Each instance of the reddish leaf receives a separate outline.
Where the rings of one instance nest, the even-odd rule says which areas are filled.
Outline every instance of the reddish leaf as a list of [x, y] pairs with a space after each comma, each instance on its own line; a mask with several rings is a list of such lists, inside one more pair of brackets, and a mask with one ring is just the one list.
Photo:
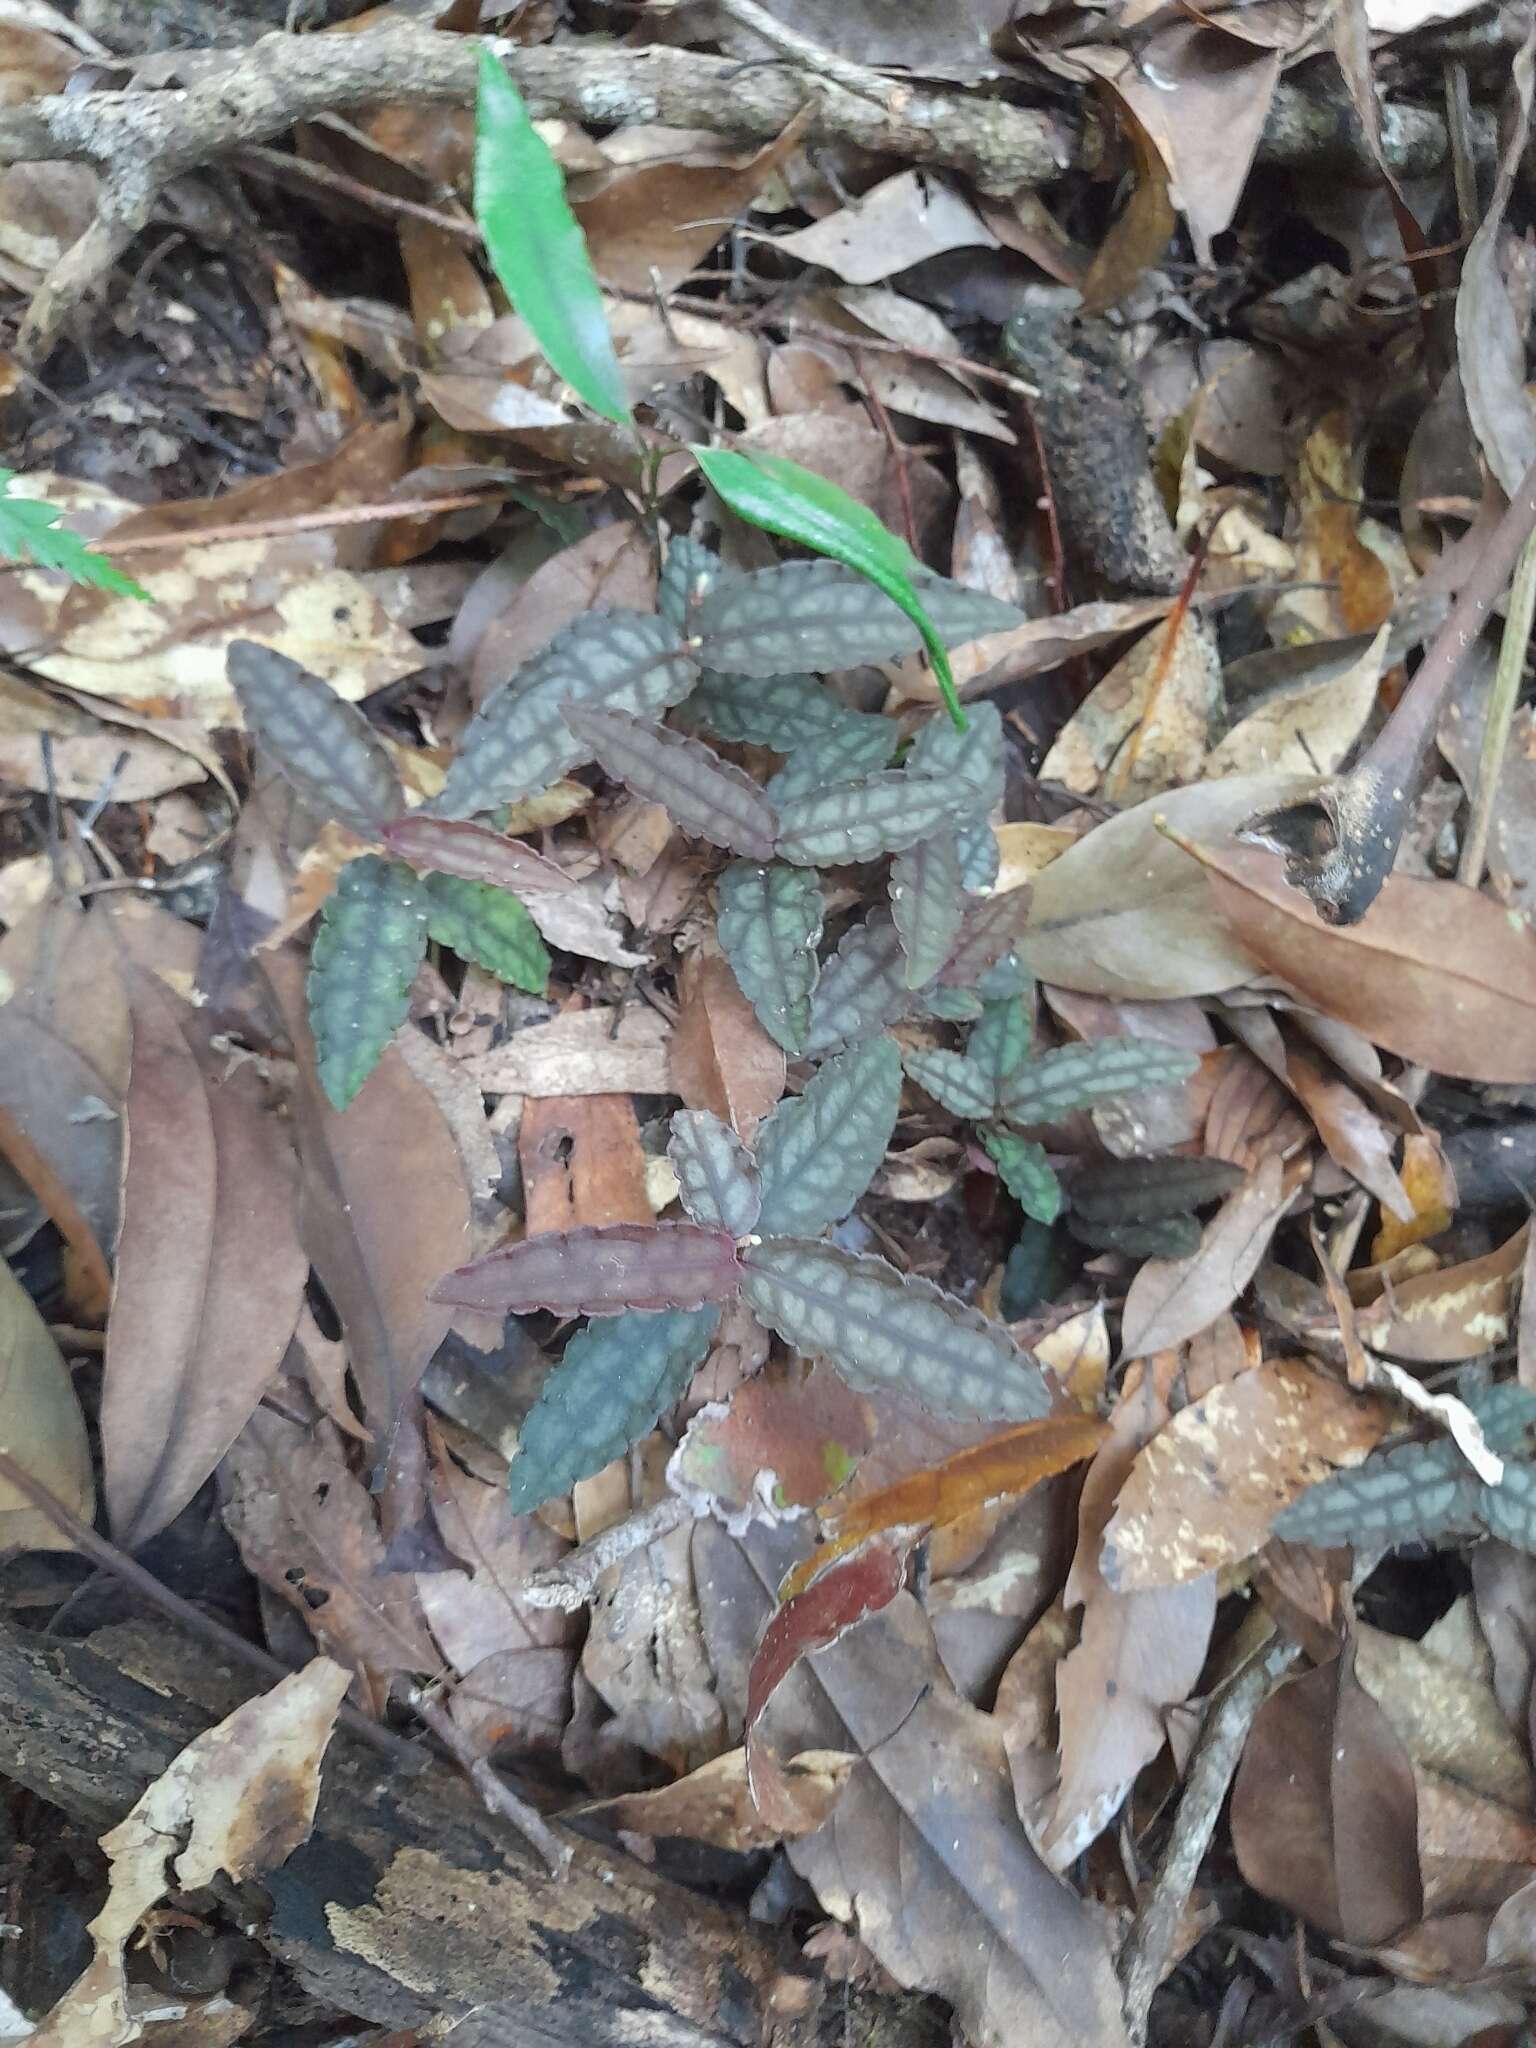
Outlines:
[[772, 1696], [803, 1656], [831, 1647], [852, 1627], [888, 1606], [902, 1588], [907, 1550], [877, 1539], [862, 1550], [835, 1563], [814, 1585], [774, 1613], [754, 1656], [748, 1681], [745, 1724], [748, 1783], [759, 1812], [774, 1826], [795, 1826], [800, 1811], [784, 1778], [782, 1767], [761, 1733], [758, 1723]]
[[714, 1401], [695, 1416], [668, 1468], [669, 1485], [735, 1529], [755, 1520], [775, 1520], [821, 1502], [844, 1485], [870, 1446], [873, 1428], [870, 1404], [850, 1390], [828, 1366], [781, 1360], [738, 1389], [727, 1408]]
[[1393, 1053], [1462, 1079], [1521, 1084], [1536, 1083], [1536, 934], [1493, 899], [1451, 882], [1390, 875], [1362, 920], [1349, 926], [1324, 924], [1306, 896], [1287, 882], [1281, 858], [1248, 846], [1228, 846], [1217, 850], [1189, 847], [1206, 866], [1219, 914], [1253, 957], [1336, 1020], [1352, 1025]]
[[207, 1033], [199, 1017], [172, 998], [157, 977], [128, 969], [133, 1038], [126, 1112], [127, 1148], [115, 1286], [107, 1333], [102, 1408], [105, 1495], [118, 1540], [135, 1546], [165, 1527], [195, 1494], [244, 1426], [284, 1355], [297, 1320], [308, 1264], [296, 1235], [296, 1167], [285, 1126], [270, 1112], [254, 1066], [199, 1061]]
[[432, 1300], [503, 1315], [544, 1308], [562, 1315], [615, 1315], [627, 1309], [693, 1308], [729, 1298], [737, 1289], [739, 1273], [734, 1239], [727, 1233], [681, 1222], [583, 1227], [531, 1236], [454, 1271], [432, 1288]]
[[1062, 1415], [1026, 1423], [865, 1496], [835, 1515], [835, 1535], [791, 1571], [780, 1590], [785, 1599], [795, 1598], [831, 1562], [871, 1536], [897, 1529], [930, 1528], [955, 1521], [993, 1502], [1020, 1497], [1045, 1480], [1092, 1456], [1107, 1434], [1107, 1425], [1085, 1415]]
[[565, 871], [516, 840], [470, 821], [433, 818], [418, 813], [383, 825], [378, 835], [390, 852], [419, 871], [434, 872], [505, 888], [520, 896], [530, 893], [569, 893], [578, 886]]

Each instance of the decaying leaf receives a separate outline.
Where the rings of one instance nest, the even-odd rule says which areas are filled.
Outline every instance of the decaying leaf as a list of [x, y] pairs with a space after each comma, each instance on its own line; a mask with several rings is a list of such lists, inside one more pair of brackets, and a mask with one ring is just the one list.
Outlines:
[[[84, 1419], [67, 1366], [51, 1333], [7, 1263], [0, 1266], [0, 1443], [23, 1470], [43, 1483], [73, 1513], [89, 1524], [94, 1514], [95, 1490]], [[0, 1480], [0, 1551], [73, 1548], [50, 1518], [4, 1481]]]
[[1149, 1259], [1137, 1274], [1126, 1300], [1123, 1330], [1125, 1355], [1136, 1358], [1175, 1346], [1199, 1332], [1236, 1301], [1256, 1271], [1278, 1223], [1292, 1200], [1279, 1160], [1270, 1155], [1252, 1171], [1245, 1186], [1230, 1196], [1205, 1230], [1199, 1248], [1182, 1259]]
[[1265, 1543], [1275, 1516], [1304, 1490], [1335, 1470], [1357, 1464], [1372, 1450], [1389, 1424], [1389, 1411], [1381, 1400], [1352, 1392], [1299, 1360], [1279, 1359], [1223, 1383], [1179, 1411], [1142, 1449], [1118, 1493], [1114, 1513], [1105, 1530], [1101, 1564], [1106, 1581], [1117, 1591], [1183, 1584], [1215, 1569], [1240, 1563]]
[[138, 1925], [168, 1892], [193, 1893], [210, 1884], [221, 1870], [239, 1884], [280, 1866], [308, 1838], [318, 1797], [320, 1765], [350, 1673], [326, 1658], [318, 1658], [192, 1741], [100, 1844], [110, 1860], [111, 1892], [89, 1930], [96, 1948], [92, 1961], [30, 2038], [42, 2048], [117, 2048], [142, 2037], [143, 2027], [129, 2015], [124, 1952]]
[[671, 1071], [675, 1091], [691, 1109], [715, 1114], [748, 1141], [783, 1094], [786, 1068], [782, 1040], [767, 1021], [776, 1014], [771, 1005], [760, 1005], [749, 984], [741, 982], [733, 964], [710, 948], [688, 955], [681, 973], [679, 1015], [671, 1046]]

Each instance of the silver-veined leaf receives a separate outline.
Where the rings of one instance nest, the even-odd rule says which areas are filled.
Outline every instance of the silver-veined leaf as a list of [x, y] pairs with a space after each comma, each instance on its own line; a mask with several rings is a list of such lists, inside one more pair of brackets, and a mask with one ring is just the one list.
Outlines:
[[718, 886], [718, 937], [736, 980], [768, 1034], [786, 1051], [794, 1055], [803, 1049], [812, 1014], [812, 996], [819, 974], [818, 946], [822, 935], [823, 905], [818, 878], [813, 872], [776, 863], [765, 865], [742, 861], [733, 863], [721, 873]]
[[672, 1116], [668, 1157], [677, 1176], [682, 1203], [695, 1224], [725, 1231], [733, 1239], [745, 1238], [755, 1228], [760, 1211], [761, 1191], [757, 1166], [736, 1132], [709, 1110], [682, 1110]]
[[756, 1154], [762, 1194], [757, 1230], [760, 1235], [812, 1235], [845, 1216], [867, 1187], [889, 1144], [899, 1106], [902, 1074], [900, 1052], [893, 1039], [883, 1038], [824, 1062], [800, 1096], [783, 1099], [760, 1128]]
[[567, 723], [608, 774], [621, 781], [645, 801], [660, 803], [683, 831], [752, 860], [765, 861], [773, 858], [777, 820], [774, 804], [759, 785], [741, 769], [721, 759], [702, 742], [618, 710], [571, 704], [565, 710]]
[[366, 837], [374, 837], [380, 826], [400, 816], [405, 807], [403, 791], [388, 752], [360, 711], [339, 697], [331, 685], [277, 650], [243, 639], [229, 645], [226, 669], [252, 736], [311, 811], [321, 818], [334, 818]]
[[366, 855], [345, 865], [323, 910], [312, 953], [306, 993], [320, 1083], [330, 1103], [340, 1111], [354, 1098], [408, 1012], [411, 987], [427, 946], [429, 906], [423, 884], [408, 866]]

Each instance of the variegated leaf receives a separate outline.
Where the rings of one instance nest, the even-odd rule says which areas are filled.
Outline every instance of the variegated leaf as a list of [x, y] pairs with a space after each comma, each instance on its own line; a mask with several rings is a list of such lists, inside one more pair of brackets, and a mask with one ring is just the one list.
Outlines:
[[777, 806], [833, 784], [845, 784], [886, 768], [895, 752], [901, 734], [895, 722], [880, 715], [842, 710], [839, 721], [794, 743], [784, 767], [768, 782], [768, 793]]
[[648, 1432], [681, 1397], [711, 1345], [721, 1313], [714, 1305], [689, 1311], [672, 1311], [654, 1315], [631, 1313], [591, 1324], [571, 1339], [559, 1364], [551, 1371], [519, 1432], [519, 1446], [507, 1476], [512, 1511], [526, 1513], [596, 1472]]
[[895, 1041], [884, 1037], [824, 1062], [800, 1096], [784, 1099], [760, 1128], [756, 1150], [762, 1197], [756, 1231], [763, 1236], [810, 1236], [845, 1216], [867, 1187], [889, 1144], [900, 1102], [901, 1060]]
[[1061, 1212], [1063, 1191], [1043, 1147], [1000, 1128], [992, 1127], [981, 1131], [982, 1144], [997, 1166], [999, 1175], [1010, 1193], [1028, 1216], [1043, 1224], [1054, 1224]]
[[408, 1012], [411, 987], [427, 946], [429, 905], [422, 883], [409, 867], [368, 855], [346, 864], [323, 911], [312, 954], [306, 991], [319, 1079], [328, 1099], [339, 1111], [352, 1101]]
[[728, 1233], [689, 1222], [622, 1223], [539, 1233], [497, 1250], [447, 1275], [433, 1290], [432, 1299], [459, 1307], [499, 1314], [524, 1314], [540, 1308], [562, 1315], [610, 1316], [629, 1310], [692, 1308], [733, 1297], [739, 1284], [734, 1241]]
[[997, 706], [988, 700], [967, 706], [967, 730], [962, 734], [949, 717], [937, 712], [918, 733], [906, 762], [909, 772], [941, 778], [955, 776], [965, 781], [973, 791], [972, 816], [984, 816], [1002, 802], [1004, 791], [1003, 725]]
[[[687, 724], [701, 726], [725, 742], [761, 745], [786, 755], [840, 729], [862, 715], [848, 711], [818, 679], [805, 673], [758, 677], [734, 676], [706, 672], [688, 699], [683, 715]], [[883, 766], [894, 750], [895, 734], [893, 727], [890, 750], [873, 766]]]
[[654, 723], [639, 720], [624, 712], [576, 704], [565, 707], [566, 722], [605, 771], [646, 801], [660, 803], [683, 831], [752, 860], [767, 861], [773, 857], [777, 817], [773, 803], [753, 779], [697, 740]]
[[1011, 1077], [1026, 1065], [1030, 1057], [1033, 1033], [1030, 1010], [1021, 999], [1014, 997], [987, 1004], [967, 1043], [966, 1056], [983, 1073], [995, 1101]]
[[803, 865], [847, 865], [905, 849], [938, 830], [961, 822], [969, 805], [969, 786], [957, 778], [924, 778], [893, 771], [826, 786], [787, 800], [776, 794], [779, 811], [778, 848], [781, 858]]
[[1000, 1093], [999, 1110], [1006, 1121], [1023, 1128], [1052, 1123], [1075, 1111], [1146, 1088], [1173, 1086], [1188, 1080], [1200, 1063], [1197, 1055], [1180, 1048], [1145, 1039], [1107, 1038], [1047, 1053], [1010, 1076]]
[[682, 1204], [696, 1224], [725, 1231], [733, 1239], [745, 1238], [755, 1228], [760, 1211], [761, 1191], [757, 1166], [736, 1132], [709, 1110], [682, 1110], [672, 1115], [668, 1155], [677, 1176]]
[[959, 934], [966, 909], [955, 833], [944, 830], [898, 854], [892, 864], [889, 888], [892, 915], [906, 955], [905, 981], [910, 988], [921, 988], [936, 978], [948, 960]]
[[304, 802], [319, 818], [334, 818], [367, 838], [405, 809], [404, 795], [389, 754], [361, 712], [338, 696], [331, 685], [290, 658], [260, 643], [241, 640], [229, 645], [227, 671], [251, 734]]
[[815, 1058], [884, 1030], [911, 1012], [917, 1000], [905, 981], [906, 956], [889, 911], [876, 910], [861, 924], [850, 927], [823, 970], [812, 999], [810, 1022], [801, 1050]]
[[794, 1055], [803, 1050], [812, 1015], [812, 998], [820, 970], [817, 949], [822, 935], [823, 907], [818, 878], [813, 872], [780, 864], [734, 862], [723, 871], [718, 882], [718, 937], [737, 982], [767, 1033], [786, 1051]]
[[[874, 585], [836, 562], [789, 563], [718, 582], [692, 614], [701, 664], [727, 673], [768, 675], [795, 670], [826, 672], [894, 658], [920, 650], [919, 629]], [[940, 637], [950, 646], [1026, 623], [1016, 608], [937, 576], [914, 575], [911, 582]]]
[[849, 1254], [827, 1243], [783, 1238], [749, 1246], [743, 1254], [743, 1291], [754, 1312], [803, 1355], [825, 1357], [854, 1390], [906, 1394], [936, 1414], [1023, 1421], [1046, 1414], [1051, 1403], [1039, 1362], [1015, 1345], [1007, 1331], [925, 1279], [901, 1276], [883, 1259]]
[[661, 616], [681, 634], [687, 630], [691, 611], [701, 601], [704, 594], [723, 573], [720, 558], [714, 551], [689, 536], [679, 534], [670, 539], [658, 582], [657, 609]]
[[959, 826], [956, 835], [957, 847], [964, 887], [970, 894], [987, 893], [995, 886], [1000, 872], [1000, 849], [996, 835], [984, 816]]
[[970, 1060], [955, 1053], [942, 1050], [917, 1050], [906, 1055], [906, 1070], [913, 1080], [952, 1114], [972, 1122], [979, 1122], [995, 1113], [994, 1092], [984, 1072]]
[[[974, 902], [967, 912], [958, 942], [942, 973], [946, 986], [972, 988], [983, 982], [993, 968], [1014, 956], [1028, 921], [1030, 891], [1026, 886]], [[1025, 986], [1029, 977], [1019, 968], [1019, 986]]]
[[617, 610], [590, 612], [578, 618], [489, 697], [467, 729], [440, 796], [430, 805], [434, 815], [462, 818], [541, 791], [588, 755], [563, 715], [566, 704], [584, 702], [653, 717], [686, 696], [696, 676], [675, 629], [658, 615]]

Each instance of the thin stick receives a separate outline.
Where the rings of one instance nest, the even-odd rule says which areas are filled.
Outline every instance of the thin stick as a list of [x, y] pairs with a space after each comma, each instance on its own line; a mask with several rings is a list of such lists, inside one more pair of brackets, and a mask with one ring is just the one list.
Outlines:
[[458, 239], [477, 244], [483, 239], [477, 224], [421, 202], [394, 195], [333, 168], [259, 144], [249, 144], [237, 151], [235, 163], [259, 175], [266, 175], [279, 184], [308, 185], [332, 191], [374, 212], [418, 220]]
[[536, 1809], [518, 1795], [477, 1751], [443, 1706], [420, 1687], [402, 1686], [398, 1693], [426, 1725], [475, 1787], [487, 1811], [504, 1818], [541, 1854], [555, 1879], [566, 1877], [574, 1854], [571, 1845], [559, 1837]]
[[[166, 1587], [136, 1561], [85, 1523], [8, 1453], [0, 1449], [0, 1479], [31, 1501], [84, 1556], [205, 1642], [269, 1680], [291, 1677], [291, 1668]], [[339, 1718], [352, 1734], [387, 1757], [393, 1765], [420, 1769], [426, 1758], [417, 1746], [373, 1722], [350, 1705], [342, 1704]]]
[[1288, 1640], [1275, 1642], [1240, 1673], [1206, 1717], [1187, 1775], [1166, 1855], [1144, 1899], [1118, 1962], [1127, 2031], [1135, 2048], [1145, 2043], [1151, 1999], [1171, 1956], [1179, 1924], [1254, 1719], [1276, 1681], [1299, 1655], [1299, 1645]]
[[380, 521], [414, 518], [484, 505], [503, 493], [499, 485], [491, 484], [455, 494], [335, 508], [308, 513], [211, 526], [192, 533], [141, 535], [114, 542], [110, 537], [92, 545], [91, 552], [113, 557], [238, 541], [286, 536], [303, 532]]
[[1536, 609], [1536, 535], [1527, 539], [1517, 564], [1508, 603], [1492, 689], [1489, 698], [1475, 792], [1468, 827], [1460, 851], [1457, 879], [1469, 888], [1478, 888], [1482, 881], [1492, 821], [1511, 723], [1524, 674], [1525, 660]]

